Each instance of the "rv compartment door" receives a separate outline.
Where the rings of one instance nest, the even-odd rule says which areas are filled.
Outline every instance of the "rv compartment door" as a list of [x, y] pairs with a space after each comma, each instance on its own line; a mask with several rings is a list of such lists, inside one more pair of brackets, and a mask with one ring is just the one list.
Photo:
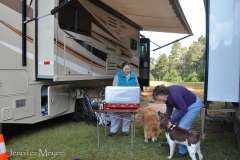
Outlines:
[[59, 85], [49, 86], [48, 89], [48, 115], [50, 116], [54, 116], [64, 112], [68, 110], [69, 110], [70, 106], [70, 100], [69, 85], [67, 84], [61, 84], [63, 85]]

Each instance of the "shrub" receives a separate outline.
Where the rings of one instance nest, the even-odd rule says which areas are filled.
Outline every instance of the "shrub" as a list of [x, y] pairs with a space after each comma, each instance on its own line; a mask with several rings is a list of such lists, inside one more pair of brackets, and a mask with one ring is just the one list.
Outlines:
[[199, 82], [198, 75], [196, 72], [192, 72], [194, 73], [189, 74], [187, 78], [186, 77], [185, 82]]

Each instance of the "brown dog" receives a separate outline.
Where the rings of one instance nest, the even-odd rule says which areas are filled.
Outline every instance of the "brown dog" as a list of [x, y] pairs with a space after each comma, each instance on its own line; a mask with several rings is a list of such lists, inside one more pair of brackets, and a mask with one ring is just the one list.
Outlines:
[[152, 138], [152, 141], [155, 142], [157, 141], [157, 138], [160, 134], [161, 136], [161, 131], [159, 127], [160, 123], [158, 114], [157, 113], [154, 109], [150, 108], [147, 108], [143, 110], [142, 120], [144, 128], [144, 132], [145, 142], [148, 142], [148, 139], [151, 138]]

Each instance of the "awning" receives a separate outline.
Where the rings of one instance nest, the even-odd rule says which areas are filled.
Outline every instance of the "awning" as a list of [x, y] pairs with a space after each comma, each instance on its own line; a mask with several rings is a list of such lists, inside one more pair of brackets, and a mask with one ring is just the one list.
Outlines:
[[[191, 28], [190, 27], [186, 19], [179, 2], [178, 0], [99, 0], [109, 6], [135, 23], [140, 26], [141, 26], [143, 32], [144, 31], [169, 32], [170, 33], [192, 34]], [[97, 0], [91, 0], [92, 2], [95, 1], [99, 1]]]

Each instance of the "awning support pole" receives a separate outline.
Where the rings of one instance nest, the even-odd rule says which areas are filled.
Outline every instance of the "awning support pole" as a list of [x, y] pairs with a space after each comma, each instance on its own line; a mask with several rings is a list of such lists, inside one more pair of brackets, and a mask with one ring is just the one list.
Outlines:
[[192, 34], [190, 34], [184, 37], [174, 41], [165, 45], [161, 46], [160, 47], [153, 50], [154, 51], [155, 51], [162, 48], [174, 43], [181, 40], [186, 38], [190, 36], [192, 36]]

